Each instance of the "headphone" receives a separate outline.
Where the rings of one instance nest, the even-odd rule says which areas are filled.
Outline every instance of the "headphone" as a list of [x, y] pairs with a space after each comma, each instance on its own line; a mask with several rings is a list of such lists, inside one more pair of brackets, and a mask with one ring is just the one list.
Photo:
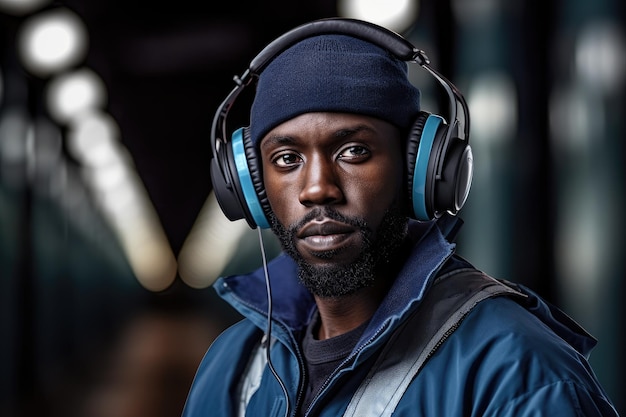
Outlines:
[[[251, 228], [269, 228], [268, 215], [272, 211], [264, 189], [260, 163], [250, 137], [249, 127], [238, 128], [227, 140], [226, 123], [228, 112], [243, 89], [257, 79], [266, 66], [278, 55], [296, 43], [310, 37], [327, 34], [343, 34], [364, 40], [387, 50], [399, 60], [418, 64], [432, 75], [445, 90], [449, 105], [449, 123], [441, 116], [421, 111], [412, 125], [406, 147], [407, 187], [412, 216], [418, 220], [426, 221], [438, 218], [445, 213], [456, 215], [467, 199], [471, 185], [473, 170], [473, 157], [469, 141], [469, 112], [465, 99], [454, 85], [430, 66], [430, 61], [424, 52], [416, 48], [399, 34], [369, 22], [344, 18], [328, 18], [307, 23], [285, 33], [266, 46], [251, 62], [247, 70], [240, 76], [233, 77], [236, 85], [220, 106], [214, 116], [211, 132], [212, 157], [210, 171], [215, 196], [224, 214], [231, 221], [245, 219]], [[459, 103], [462, 107], [463, 129], [461, 133], [457, 111]]]

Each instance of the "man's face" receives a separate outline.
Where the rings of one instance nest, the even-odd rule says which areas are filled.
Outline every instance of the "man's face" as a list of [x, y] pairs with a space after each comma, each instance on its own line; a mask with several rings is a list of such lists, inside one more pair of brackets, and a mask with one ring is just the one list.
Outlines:
[[348, 294], [373, 283], [375, 267], [387, 257], [399, 246], [406, 233], [406, 217], [402, 212], [403, 156], [400, 133], [393, 125], [375, 118], [349, 114], [329, 113], [308, 113], [287, 121], [270, 131], [263, 139], [260, 146], [265, 189], [273, 211], [272, 224], [284, 248], [300, 265], [302, 281], [318, 296], [338, 296]]

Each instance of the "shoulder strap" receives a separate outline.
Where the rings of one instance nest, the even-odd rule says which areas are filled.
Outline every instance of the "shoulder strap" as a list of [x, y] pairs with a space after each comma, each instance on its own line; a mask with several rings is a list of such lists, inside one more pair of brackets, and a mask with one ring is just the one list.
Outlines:
[[393, 334], [367, 376], [355, 393], [344, 415], [345, 417], [382, 416], [390, 416], [409, 385], [430, 357], [458, 327], [463, 320], [476, 305], [486, 299], [497, 296], [526, 297], [526, 296], [501, 282], [475, 269], [461, 269], [438, 277], [416, 310]]
[[271, 349], [277, 341], [276, 338], [268, 338], [264, 334], [261, 341], [256, 345], [251, 353], [250, 358], [238, 386], [238, 412], [237, 416], [241, 417], [245, 416], [247, 407], [252, 397], [260, 387], [264, 369], [267, 364], [267, 349]]

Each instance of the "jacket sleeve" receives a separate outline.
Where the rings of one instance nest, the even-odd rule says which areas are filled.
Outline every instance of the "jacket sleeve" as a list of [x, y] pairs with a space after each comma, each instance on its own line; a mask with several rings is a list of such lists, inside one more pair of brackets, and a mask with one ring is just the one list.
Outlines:
[[250, 353], [261, 337], [259, 330], [247, 320], [243, 320], [223, 332], [213, 343], [205, 355], [199, 367], [189, 392], [183, 412], [183, 417], [228, 416], [236, 415], [236, 411], [238, 406], [237, 391], [240, 376], [247, 365]]
[[571, 417], [575, 416], [594, 417], [617, 417], [618, 413], [606, 399], [595, 394], [584, 387], [571, 381], [559, 381], [539, 388], [516, 398], [489, 413], [484, 417]]

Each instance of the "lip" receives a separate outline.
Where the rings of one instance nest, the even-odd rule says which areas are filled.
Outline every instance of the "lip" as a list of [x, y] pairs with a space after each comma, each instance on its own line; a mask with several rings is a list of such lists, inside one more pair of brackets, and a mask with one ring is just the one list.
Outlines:
[[308, 250], [313, 252], [333, 250], [338, 248], [342, 245], [354, 235], [356, 230], [353, 226], [332, 220], [327, 219], [325, 220], [318, 220], [308, 223], [297, 232], [297, 237], [305, 246]]

